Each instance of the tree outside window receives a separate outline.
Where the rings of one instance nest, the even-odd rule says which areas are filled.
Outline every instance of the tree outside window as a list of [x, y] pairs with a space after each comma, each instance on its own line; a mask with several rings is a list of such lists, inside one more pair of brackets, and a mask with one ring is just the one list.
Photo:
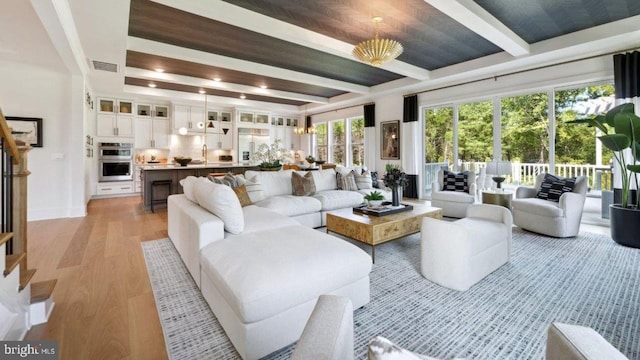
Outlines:
[[346, 163], [346, 148], [345, 119], [339, 120], [331, 121], [329, 131], [330, 131], [331, 149], [331, 162], [336, 164], [345, 165]]
[[328, 146], [327, 127], [327, 123], [319, 123], [315, 125], [316, 129], [316, 138], [315, 157], [317, 160], [321, 160], [328, 161]]
[[350, 126], [351, 144], [351, 161], [352, 165], [360, 166], [364, 165], [364, 123], [364, 117], [358, 117], [349, 119]]

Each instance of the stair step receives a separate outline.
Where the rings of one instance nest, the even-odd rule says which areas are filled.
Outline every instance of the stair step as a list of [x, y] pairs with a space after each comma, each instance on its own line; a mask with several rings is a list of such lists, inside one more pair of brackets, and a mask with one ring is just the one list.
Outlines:
[[4, 273], [3, 273], [5, 277], [11, 273], [20, 263], [22, 261], [26, 258], [26, 253], [20, 253], [22, 254], [17, 254], [7, 255], [6, 258], [6, 263]]
[[57, 279], [53, 279], [45, 281], [33, 283], [31, 286], [31, 303], [41, 302], [51, 297], [53, 291], [57, 283]]
[[22, 271], [20, 274], [20, 284], [19, 291], [22, 291], [27, 285], [35, 274], [37, 270], [35, 269], [27, 269], [29, 270]]
[[1, 246], [7, 242], [13, 237], [13, 233], [11, 232], [8, 232], [4, 233], [0, 233], [0, 246]]

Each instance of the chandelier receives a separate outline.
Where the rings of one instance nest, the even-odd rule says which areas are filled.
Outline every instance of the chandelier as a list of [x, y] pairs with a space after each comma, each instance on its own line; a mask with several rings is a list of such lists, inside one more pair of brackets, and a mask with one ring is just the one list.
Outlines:
[[375, 23], [376, 34], [374, 39], [361, 42], [355, 46], [352, 52], [353, 56], [359, 60], [370, 64], [373, 66], [379, 66], [386, 62], [397, 58], [403, 51], [403, 46], [397, 41], [389, 39], [379, 39], [379, 33], [378, 24], [382, 21], [382, 17], [375, 17], [371, 20]]

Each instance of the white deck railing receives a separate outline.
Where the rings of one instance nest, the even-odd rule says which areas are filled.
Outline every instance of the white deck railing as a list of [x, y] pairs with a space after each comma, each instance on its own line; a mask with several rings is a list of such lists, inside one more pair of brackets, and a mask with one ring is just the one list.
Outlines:
[[[567, 164], [556, 164], [554, 173], [559, 176], [564, 177], [587, 176], [589, 180], [589, 188], [592, 190], [610, 190], [612, 187], [611, 171], [610, 167], [591, 165]], [[549, 164], [527, 163], [520, 163], [514, 162], [512, 165], [512, 175], [507, 177], [506, 184], [521, 185], [533, 185], [538, 174], [549, 172]], [[429, 163], [425, 164], [425, 177], [426, 181], [425, 186], [426, 194], [431, 193], [431, 185], [437, 175], [438, 170], [444, 166], [451, 168], [447, 161], [442, 163]], [[480, 169], [486, 166], [486, 162], [461, 162], [459, 166], [460, 170], [472, 170], [478, 173]]]

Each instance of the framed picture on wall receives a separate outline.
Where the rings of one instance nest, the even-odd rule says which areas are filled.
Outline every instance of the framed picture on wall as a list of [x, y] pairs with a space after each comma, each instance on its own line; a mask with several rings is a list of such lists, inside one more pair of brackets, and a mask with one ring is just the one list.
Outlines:
[[386, 160], [396, 160], [400, 158], [400, 130], [399, 132], [400, 120], [381, 122], [381, 159]]
[[12, 134], [16, 140], [20, 140], [31, 145], [33, 147], [43, 147], [42, 118], [35, 118], [17, 117], [7, 116], [6, 118], [8, 126], [12, 129]]

